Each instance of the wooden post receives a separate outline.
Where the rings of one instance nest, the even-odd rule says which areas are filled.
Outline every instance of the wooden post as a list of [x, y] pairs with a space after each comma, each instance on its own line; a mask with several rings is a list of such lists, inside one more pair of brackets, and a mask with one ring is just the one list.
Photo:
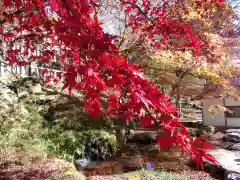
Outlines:
[[32, 74], [31, 66], [31, 62], [29, 62], [28, 67], [28, 76], [31, 76]]
[[[227, 124], [226, 112], [224, 112], [225, 125], [225, 127], [226, 129], [228, 125]], [[225, 98], [223, 98], [223, 105], [225, 108]]]

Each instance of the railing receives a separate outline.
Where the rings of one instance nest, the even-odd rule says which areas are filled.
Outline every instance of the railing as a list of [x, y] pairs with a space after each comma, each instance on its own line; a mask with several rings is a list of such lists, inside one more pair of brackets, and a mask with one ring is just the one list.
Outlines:
[[24, 66], [8, 65], [1, 65], [0, 63], [0, 76], [2, 76], [13, 73], [13, 74], [17, 74], [17, 75], [25, 77], [26, 76], [36, 75], [40, 75], [41, 70], [43, 70], [45, 69], [52, 72], [54, 77], [57, 77], [57, 73], [62, 71], [54, 69], [51, 69], [45, 68], [32, 65], [28, 66]]
[[[5, 60], [7, 58], [6, 53], [7, 55], [8, 50], [20, 50], [21, 52], [22, 53], [25, 49], [26, 51], [25, 44], [24, 46], [25, 40], [23, 39], [21, 39], [13, 44], [11, 48], [8, 43], [2, 40], [0, 43], [0, 77], [3, 77], [7, 75], [12, 73], [23, 77], [30, 76], [42, 76], [41, 71], [42, 69], [47, 70], [46, 74], [43, 76], [47, 76], [51, 74], [52, 77], [53, 75], [53, 78], [57, 78], [57, 73], [62, 72], [61, 70], [44, 68], [39, 66], [33, 62], [28, 64], [28, 66], [8, 65], [6, 65]], [[32, 56], [39, 56], [43, 53], [43, 49], [41, 49], [41, 44], [36, 44], [36, 49], [31, 51], [28, 50], [28, 52], [27, 59], [28, 59]], [[53, 61], [55, 62], [57, 58], [57, 52], [52, 58]], [[44, 39], [47, 41], [48, 43], [48, 39]], [[55, 46], [53, 49], [56, 50]]]
[[[44, 78], [51, 75], [51, 79], [50, 80], [52, 83], [54, 78], [59, 79], [58, 73], [62, 73], [62, 77], [63, 76], [65, 72], [60, 70], [47, 68], [41, 67], [34, 65], [25, 66], [9, 65], [1, 65], [1, 60], [0, 63], [0, 78], [6, 76], [10, 74], [14, 74], [22, 77], [33, 76], [40, 76]], [[80, 75], [76, 77], [76, 82], [79, 82], [81, 79]], [[46, 70], [46, 72], [44, 75], [42, 74], [41, 73], [42, 70]], [[62, 82], [63, 82], [63, 78], [59, 81]]]
[[[0, 78], [6, 77], [11, 74], [14, 74], [22, 77], [33, 76], [37, 76], [46, 77], [50, 75], [52, 76], [51, 81], [54, 78], [58, 78], [57, 72], [58, 73], [63, 73], [63, 72], [59, 70], [46, 68], [42, 67], [39, 67], [35, 65], [24, 66], [10, 65], [6, 65], [0, 62]], [[44, 70], [46, 70], [46, 73], [44, 75], [40, 72]], [[78, 77], [77, 79], [79, 79]]]

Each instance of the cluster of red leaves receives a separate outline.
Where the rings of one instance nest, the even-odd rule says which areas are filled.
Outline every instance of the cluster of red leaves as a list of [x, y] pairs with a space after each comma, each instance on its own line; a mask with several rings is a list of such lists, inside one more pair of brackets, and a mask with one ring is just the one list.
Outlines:
[[[166, 9], [168, 4], [163, 0], [161, 5], [155, 5], [148, 0], [141, 0], [142, 4], [139, 4], [139, 1], [135, 0], [129, 1], [125, 0], [121, 0], [124, 11], [129, 14], [129, 25], [134, 32], [135, 30], [139, 31], [140, 38], [146, 38], [150, 40], [153, 47], [156, 48], [164, 47], [165, 45], [169, 45], [170, 39], [175, 38], [173, 42], [180, 41], [181, 43], [180, 45], [174, 44], [173, 45], [176, 50], [182, 50], [188, 47], [194, 49], [198, 55], [200, 52], [200, 48], [202, 44], [201, 40], [193, 33], [191, 28], [188, 24], [172, 18], [168, 15], [166, 15]], [[159, 36], [159, 39], [156, 39], [156, 36]]]
[[[19, 0], [4, 0], [4, 10], [1, 14], [2, 21], [0, 37], [5, 40], [9, 48], [6, 51], [6, 61], [11, 64], [24, 65], [30, 62], [39, 62], [44, 63], [46, 67], [58, 59], [58, 63], [64, 68], [64, 74], [58, 74], [59, 78], [64, 77], [64, 84], [63, 89], [67, 88], [70, 93], [73, 88], [81, 90], [86, 96], [84, 103], [85, 110], [93, 116], [106, 115], [110, 115], [120, 119], [130, 120], [138, 118], [141, 122], [142, 126], [154, 126], [160, 128], [165, 134], [165, 136], [157, 136], [157, 143], [163, 148], [172, 146], [174, 144], [178, 146], [201, 165], [203, 161], [203, 157], [217, 164], [215, 159], [206, 153], [205, 149], [210, 148], [210, 145], [206, 144], [203, 138], [197, 139], [191, 138], [187, 130], [179, 121], [176, 117], [178, 113], [177, 110], [169, 100], [167, 96], [162, 93], [152, 84], [148, 81], [137, 67], [131, 64], [128, 64], [126, 58], [121, 56], [117, 47], [112, 43], [113, 37], [104, 33], [94, 13], [94, 9], [97, 5], [97, 0], [51, 0], [47, 1], [41, 0], [27, 0], [23, 1]], [[121, 0], [122, 6], [129, 14], [129, 26], [142, 32], [142, 36], [148, 37], [156, 48], [163, 44], [167, 43], [167, 37], [172, 36], [182, 38], [185, 47], [190, 47], [198, 52], [201, 45], [200, 39], [195, 36], [188, 25], [179, 23], [175, 20], [168, 19], [165, 13], [165, 4], [159, 9], [152, 7], [149, 0], [142, 0], [141, 9], [136, 4], [137, 0]], [[35, 52], [36, 48], [36, 42], [40, 43], [43, 49], [40, 55]], [[154, 34], [162, 35], [161, 41], [157, 42], [153, 39]], [[102, 97], [107, 98], [108, 104], [107, 109], [103, 104]], [[10, 32], [6, 31], [6, 26], [12, 27]], [[47, 76], [47, 81], [53, 77], [51, 74]], [[119, 101], [124, 93], [124, 102]], [[42, 74], [46, 74], [47, 70], [42, 70]], [[21, 43], [21, 47], [17, 46]]]
[[[197, 56], [201, 54], [201, 47], [208, 45], [203, 43], [199, 34], [198, 35], [193, 32], [191, 26], [187, 23], [176, 17], [176, 14], [171, 14], [167, 9], [174, 3], [180, 5], [181, 9], [185, 14], [189, 14], [187, 8], [185, 8], [188, 4], [187, 0], [177, 1], [168, 1], [164, 0], [160, 1], [140, 0], [142, 1], [132, 0], [121, 0], [122, 9], [129, 15], [129, 19], [128, 24], [132, 29], [133, 31], [137, 31], [137, 33], [141, 39], [146, 39], [150, 41], [150, 45], [154, 48], [172, 48], [177, 51], [179, 50], [182, 51], [188, 49], [193, 50]], [[213, 3], [218, 6], [222, 4], [224, 0], [195, 0], [194, 3], [197, 8], [205, 7], [211, 3]]]

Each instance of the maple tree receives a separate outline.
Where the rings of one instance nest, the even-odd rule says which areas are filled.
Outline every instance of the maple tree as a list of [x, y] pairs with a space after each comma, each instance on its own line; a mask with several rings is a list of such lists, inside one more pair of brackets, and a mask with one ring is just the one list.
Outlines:
[[[46, 78], [47, 82], [53, 79], [56, 83], [59, 79], [64, 78], [64, 84], [63, 89], [68, 89], [70, 94], [74, 88], [84, 93], [85, 97], [84, 106], [86, 111], [95, 117], [102, 115], [109, 115], [115, 118], [123, 119], [127, 121], [137, 118], [144, 127], [156, 127], [165, 132], [164, 136], [160, 135], [156, 137], [157, 141], [161, 148], [171, 147], [174, 143], [184, 152], [190, 156], [203, 168], [203, 157], [215, 163], [218, 163], [213, 157], [206, 153], [206, 149], [213, 147], [206, 143], [202, 137], [196, 139], [190, 136], [187, 130], [179, 121], [176, 117], [178, 113], [173, 104], [169, 101], [167, 96], [160, 92], [154, 84], [150, 83], [140, 70], [134, 65], [128, 63], [126, 57], [122, 56], [119, 49], [113, 42], [115, 37], [104, 32], [95, 9], [98, 9], [98, 0], [53, 0], [49, 1], [37, 0], [17, 0], [13, 1], [9, 0], [2, 1], [0, 35], [6, 44], [5, 61], [10, 64], [20, 65], [24, 66], [31, 62], [43, 62], [47, 67], [57, 60], [62, 67], [65, 73], [59, 73], [56, 79], [51, 72]], [[120, 0], [122, 9], [128, 14], [128, 27], [137, 32], [137, 36], [142, 39], [155, 49], [164, 48], [170, 49], [174, 51], [182, 51], [189, 48], [195, 55], [201, 55], [201, 49], [204, 44], [200, 37], [192, 31], [191, 26], [187, 23], [176, 18], [171, 13], [167, 13], [169, 6], [168, 1], [161, 1], [161, 5], [153, 3], [149, 0]], [[213, 4], [221, 5], [223, 0], [213, 0], [209, 1], [196, 1], [198, 6]], [[36, 54], [36, 47], [39, 42], [42, 47], [41, 55]], [[102, 98], [107, 99], [108, 106], [103, 105]], [[155, 35], [162, 36], [160, 41], [154, 38]], [[125, 102], [119, 100], [124, 92]], [[43, 76], [47, 70], [43, 70], [41, 72]], [[142, 109], [146, 110], [144, 114], [140, 112]]]
[[[233, 71], [237, 71], [231, 62], [233, 57], [233, 53], [237, 55], [236, 46], [239, 39], [234, 37], [237, 33], [237, 26], [233, 24], [238, 18], [230, 5], [224, 1], [220, 7], [216, 4], [205, 4], [202, 6], [196, 6], [196, 1], [185, 1], [189, 4], [184, 6], [181, 0], [170, 4], [166, 10], [174, 18], [179, 20], [183, 23], [188, 23], [195, 34], [205, 43], [201, 48], [201, 54], [197, 56], [189, 49], [185, 48], [185, 51], [177, 51], [168, 47], [159, 49], [149, 46], [149, 39], [140, 36], [138, 30], [131, 32], [127, 25], [126, 17], [128, 13], [122, 13], [116, 5], [120, 2], [108, 0], [104, 0], [103, 7], [104, 22], [111, 21], [117, 27], [112, 32], [112, 26], [109, 31], [119, 36], [118, 46], [121, 50], [121, 54], [127, 56], [129, 62], [134, 63], [143, 69], [148, 78], [153, 82], [176, 103], [176, 107], [180, 108], [182, 102], [199, 107], [201, 108], [200, 101], [207, 96], [216, 95], [225, 97], [230, 95], [235, 98], [240, 96], [236, 92], [236, 88], [231, 85], [229, 80], [233, 75]], [[112, 16], [110, 13], [112, 7], [114, 10]], [[184, 113], [181, 112], [181, 116], [184, 117]], [[175, 37], [173, 41], [178, 41]], [[224, 72], [225, 76], [221, 76]], [[190, 109], [192, 110], [194, 114], [194, 109]], [[112, 24], [107, 22], [106, 24]], [[219, 93], [213, 93], [217, 91]], [[161, 39], [161, 37], [156, 38]]]

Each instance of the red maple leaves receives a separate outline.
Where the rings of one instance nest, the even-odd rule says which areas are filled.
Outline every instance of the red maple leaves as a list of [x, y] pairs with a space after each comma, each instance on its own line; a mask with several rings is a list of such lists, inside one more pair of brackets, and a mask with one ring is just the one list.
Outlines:
[[[129, 14], [129, 26], [132, 27], [133, 31], [138, 31], [139, 37], [142, 38], [147, 39], [151, 41], [151, 45], [155, 48], [165, 47], [165, 45], [169, 45], [171, 42], [176, 50], [183, 50], [186, 48], [192, 48], [198, 54], [200, 54], [200, 50], [202, 43], [199, 37], [193, 33], [191, 27], [187, 24], [181, 21], [176, 19], [172, 19], [171, 15], [166, 15], [166, 9], [167, 3], [163, 0], [162, 7], [156, 6], [149, 0], [142, 0], [142, 4], [140, 6], [138, 1], [133, 1], [121, 0], [122, 6], [124, 11]], [[178, 41], [182, 42], [180, 44], [174, 43]], [[174, 38], [175, 42], [170, 41]], [[156, 38], [157, 35], [160, 38]]]
[[[157, 136], [157, 143], [163, 148], [169, 148], [174, 144], [178, 146], [195, 160], [202, 165], [203, 157], [215, 163], [215, 159], [206, 153], [205, 149], [211, 147], [200, 139], [194, 140], [189, 135], [187, 129], [175, 118], [178, 114], [177, 110], [164, 94], [159, 91], [153, 84], [148, 81], [137, 67], [128, 63], [126, 58], [121, 56], [118, 49], [111, 41], [114, 37], [103, 32], [99, 22], [96, 23], [96, 19], [92, 13], [97, 4], [96, 0], [81, 1], [77, 0], [51, 0], [46, 3], [42, 0], [28, 0], [24, 1], [18, 0], [13, 1], [5, 0], [4, 3], [5, 10], [3, 13], [7, 17], [14, 17], [12, 20], [6, 19], [12, 29], [10, 34], [4, 31], [4, 22], [1, 26], [1, 32], [0, 36], [5, 39], [7, 44], [16, 43], [23, 43], [20, 48], [25, 50], [24, 62], [33, 61], [42, 62], [43, 57], [46, 68], [52, 63], [56, 61], [64, 69], [64, 73], [59, 73], [59, 78], [64, 77], [64, 84], [63, 89], [68, 88], [70, 93], [73, 88], [81, 90], [86, 96], [84, 103], [85, 110], [95, 117], [101, 115], [109, 115], [128, 120], [139, 119], [142, 126], [159, 128], [167, 134], [164, 136]], [[201, 41], [191, 30], [188, 24], [172, 19], [165, 14], [167, 8], [163, 2], [162, 8], [157, 8], [152, 5], [150, 0], [142, 0], [141, 6], [137, 5], [137, 0], [121, 0], [123, 9], [129, 14], [129, 27], [140, 32], [140, 38], [145, 38], [151, 41], [153, 46], [157, 48], [168, 45], [170, 37], [178, 37], [178, 40], [182, 41], [183, 46], [179, 46], [172, 44], [178, 50], [185, 48], [191, 48], [200, 54]], [[22, 52], [20, 49], [14, 50], [10, 48], [7, 52], [7, 60], [11, 63], [16, 63], [20, 65], [23, 60], [15, 52]], [[42, 45], [41, 58], [35, 58], [31, 59], [36, 49], [36, 41]], [[23, 32], [33, 34], [32, 38], [19, 38], [18, 42], [16, 39]], [[16, 16], [19, 10], [23, 10], [24, 14]], [[160, 41], [155, 40], [154, 35], [161, 37]], [[104, 106], [102, 101], [108, 102], [108, 107]], [[42, 70], [42, 75], [46, 74], [47, 70]], [[41, 35], [42, 38], [34, 39], [34, 33], [37, 38]], [[49, 80], [57, 77], [47, 76]], [[14, 9], [15, 6], [15, 11], [10, 11], [9, 8]], [[48, 6], [51, 11], [46, 11]], [[51, 18], [54, 14], [56, 18]]]

